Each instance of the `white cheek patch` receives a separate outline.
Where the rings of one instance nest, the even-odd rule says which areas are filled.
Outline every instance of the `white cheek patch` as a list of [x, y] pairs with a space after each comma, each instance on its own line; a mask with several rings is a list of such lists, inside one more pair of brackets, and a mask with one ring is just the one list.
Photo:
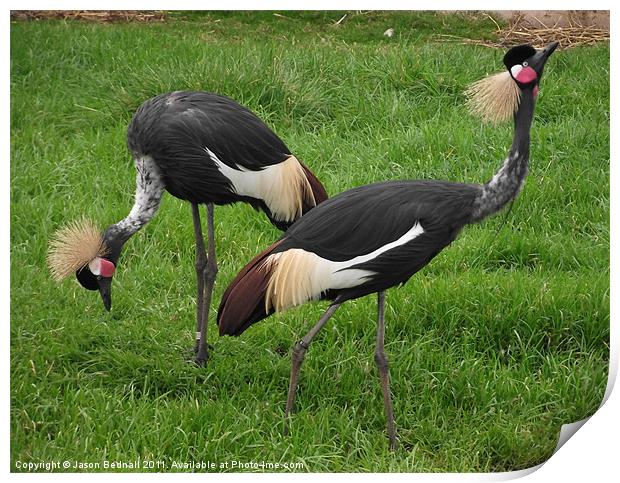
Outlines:
[[97, 258], [93, 259], [88, 265], [89, 268], [93, 275], [97, 276], [101, 275], [101, 259], [97, 257]]
[[510, 70], [511, 73], [514, 78], [516, 78], [519, 73], [523, 68], [524, 67], [520, 64], [515, 64]]

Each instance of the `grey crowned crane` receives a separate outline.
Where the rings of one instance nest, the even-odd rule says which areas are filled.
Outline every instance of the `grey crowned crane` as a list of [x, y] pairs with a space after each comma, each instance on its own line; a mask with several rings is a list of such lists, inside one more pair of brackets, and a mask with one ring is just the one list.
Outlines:
[[[197, 312], [195, 353], [197, 363], [202, 364], [208, 359], [207, 335], [208, 315], [217, 268], [214, 238], [214, 206], [243, 201], [264, 212], [275, 226], [283, 230], [327, 197], [326, 191], [313, 173], [294, 156], [281, 139], [249, 110], [227, 97], [205, 92], [181, 91], [160, 95], [144, 102], [134, 115], [128, 129], [128, 145], [134, 159], [137, 172], [135, 202], [126, 218], [108, 227], [102, 234], [91, 222], [84, 220], [70, 224], [57, 232], [50, 245], [48, 260], [53, 276], [59, 280], [75, 273], [80, 284], [88, 290], [99, 290], [106, 310], [111, 309], [111, 283], [124, 244], [155, 215], [165, 190], [175, 197], [191, 202], [196, 246]], [[208, 249], [205, 249], [199, 210], [199, 204], [207, 204]]]
[[484, 184], [468, 184], [430, 180], [380, 182], [348, 190], [322, 203], [290, 227], [281, 238], [246, 265], [226, 289], [218, 311], [219, 335], [239, 335], [251, 325], [272, 314], [312, 300], [330, 300], [331, 304], [317, 323], [293, 348], [291, 372], [285, 414], [285, 434], [288, 429], [300, 368], [310, 343], [342, 303], [373, 293], [378, 293], [378, 326], [376, 336], [375, 362], [378, 368], [385, 407], [390, 448], [396, 447], [396, 433], [390, 392], [388, 364], [384, 349], [384, 312], [385, 290], [404, 283], [453, 241], [466, 225], [476, 223], [497, 212], [519, 193], [527, 173], [530, 144], [530, 131], [539, 84], [545, 63], [559, 44], [553, 43], [539, 51], [527, 45], [515, 46], [504, 55], [504, 62], [508, 71], [479, 81], [470, 88], [470, 105], [487, 119], [514, 118], [514, 134], [512, 146], [504, 163], [490, 181]]

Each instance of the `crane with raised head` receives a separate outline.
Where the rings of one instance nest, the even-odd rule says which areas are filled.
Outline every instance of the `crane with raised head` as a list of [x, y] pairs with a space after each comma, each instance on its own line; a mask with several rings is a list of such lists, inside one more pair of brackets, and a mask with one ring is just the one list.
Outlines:
[[[284, 230], [305, 213], [327, 198], [327, 193], [315, 175], [295, 157], [281, 139], [252, 112], [228, 97], [205, 92], [179, 91], [160, 95], [144, 102], [134, 115], [128, 129], [128, 145], [134, 159], [137, 173], [134, 205], [128, 215], [120, 221], [107, 227], [103, 233], [89, 220], [80, 220], [60, 229], [51, 240], [48, 262], [54, 277], [61, 280], [75, 273], [80, 284], [87, 289], [99, 291], [106, 311], [111, 309], [111, 286], [122, 248], [131, 236], [151, 220], [157, 211], [164, 191], [191, 203], [196, 250], [197, 299], [195, 361], [202, 365], [210, 356], [207, 341], [208, 313], [217, 270], [214, 228], [214, 206], [243, 201], [262, 211], [277, 228]], [[208, 245], [205, 249], [199, 207], [206, 203]]]
[[396, 432], [390, 392], [388, 362], [384, 348], [384, 307], [386, 290], [404, 283], [455, 240], [461, 230], [467, 225], [479, 222], [499, 211], [520, 192], [527, 174], [530, 148], [530, 132], [540, 82], [546, 61], [558, 46], [557, 42], [538, 50], [529, 45], [521, 45], [508, 50], [503, 60], [507, 70], [473, 84], [469, 90], [470, 105], [475, 112], [493, 120], [514, 118], [514, 132], [512, 144], [506, 159], [489, 182], [482, 184], [469, 184], [435, 180], [387, 181], [354, 188], [325, 201], [291, 226], [278, 241], [266, 249], [245, 266], [227, 288], [220, 303], [217, 319], [220, 335], [240, 335], [250, 326], [274, 313], [314, 300], [330, 300], [330, 305], [316, 324], [292, 349], [292, 364], [285, 413], [285, 433], [288, 429], [300, 370], [306, 352], [315, 336], [344, 302], [375, 293], [378, 301], [378, 319], [374, 357], [380, 377], [390, 449], [396, 446]]

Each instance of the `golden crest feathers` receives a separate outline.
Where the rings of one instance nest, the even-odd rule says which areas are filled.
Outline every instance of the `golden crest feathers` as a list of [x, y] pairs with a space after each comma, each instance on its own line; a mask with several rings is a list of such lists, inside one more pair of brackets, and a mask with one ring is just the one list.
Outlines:
[[100, 231], [90, 220], [82, 219], [73, 222], [58, 230], [50, 240], [47, 261], [49, 268], [54, 279], [60, 281], [88, 264], [94, 258], [106, 255], [107, 251]]
[[480, 117], [485, 121], [494, 123], [496, 124], [511, 119], [514, 113], [518, 108], [520, 100], [520, 89], [508, 71], [500, 73], [486, 77], [468, 86], [465, 92], [467, 99], [467, 106], [472, 113]]

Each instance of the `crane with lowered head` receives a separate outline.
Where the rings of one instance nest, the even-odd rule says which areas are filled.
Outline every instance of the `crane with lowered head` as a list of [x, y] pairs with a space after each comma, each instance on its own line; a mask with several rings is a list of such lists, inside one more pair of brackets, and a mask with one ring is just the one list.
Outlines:
[[[281, 139], [253, 113], [230, 98], [212, 93], [191, 91], [177, 91], [157, 96], [144, 102], [135, 113], [128, 129], [128, 145], [134, 159], [137, 172], [135, 202], [129, 214], [120, 221], [107, 227], [103, 233], [91, 222], [85, 219], [71, 223], [57, 231], [50, 243], [48, 263], [55, 279], [61, 280], [75, 273], [80, 284], [87, 289], [100, 292], [105, 309], [111, 309], [111, 286], [122, 248], [132, 235], [152, 219], [158, 209], [164, 191], [191, 203], [196, 247], [197, 309], [195, 360], [200, 365], [208, 359], [209, 351], [207, 341], [208, 313], [217, 270], [214, 229], [214, 205], [223, 205], [241, 201], [265, 212], [272, 224], [283, 230], [327, 197], [326, 191], [315, 175], [295, 157]], [[200, 204], [206, 204], [208, 248], [205, 248], [199, 209]]]

